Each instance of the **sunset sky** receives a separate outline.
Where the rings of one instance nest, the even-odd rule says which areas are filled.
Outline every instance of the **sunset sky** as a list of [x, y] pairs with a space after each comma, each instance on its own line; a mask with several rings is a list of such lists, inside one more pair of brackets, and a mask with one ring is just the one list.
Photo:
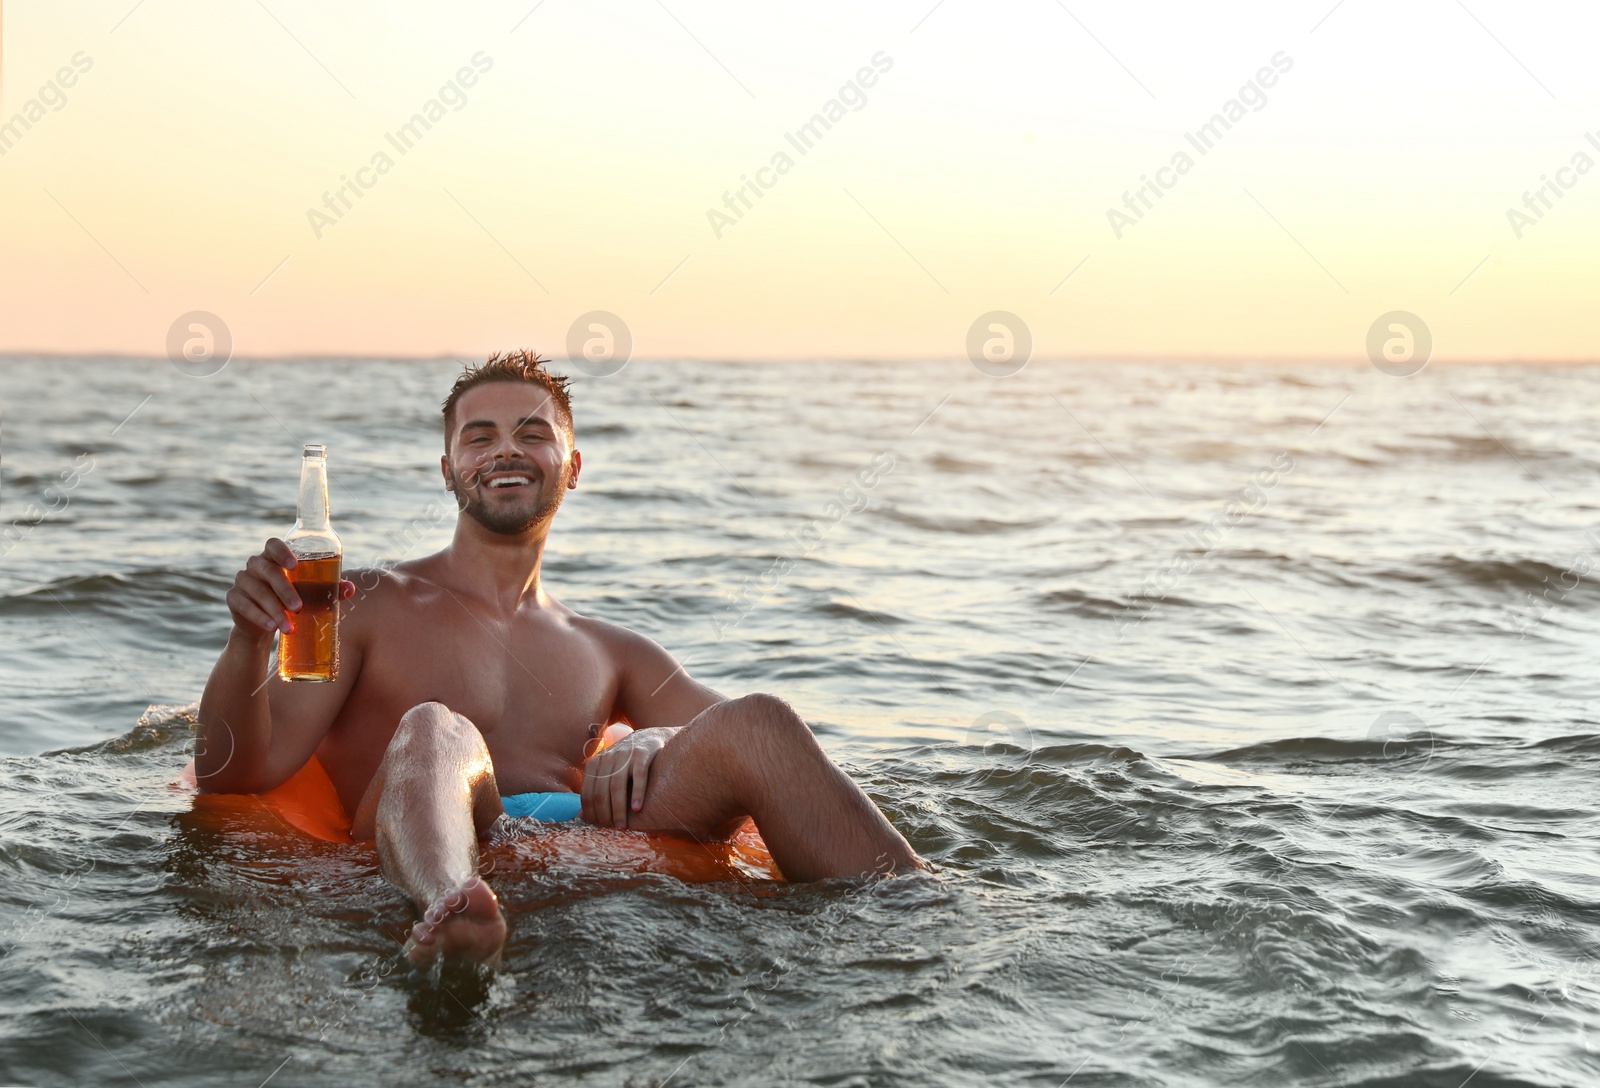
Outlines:
[[[1410, 310], [1429, 323], [1440, 360], [1574, 360], [1600, 357], [1600, 66], [1592, 62], [1597, 18], [1586, 6], [1461, 2], [1201, 5], [959, 1], [748, 8], [734, 3], [521, 1], [445, 11], [434, 5], [191, 0], [5, 0], [0, 138], [0, 351], [162, 355], [173, 319], [199, 309], [223, 317], [239, 354], [477, 355], [519, 345], [562, 356], [574, 318], [599, 309], [624, 318], [638, 358], [960, 358], [977, 315], [1008, 310], [1028, 323], [1036, 357], [1364, 358], [1366, 332], [1380, 313]], [[1232, 125], [1190, 140], [1235, 98]], [[834, 99], [832, 122], [790, 140]], [[434, 121], [400, 132], [432, 99]]]

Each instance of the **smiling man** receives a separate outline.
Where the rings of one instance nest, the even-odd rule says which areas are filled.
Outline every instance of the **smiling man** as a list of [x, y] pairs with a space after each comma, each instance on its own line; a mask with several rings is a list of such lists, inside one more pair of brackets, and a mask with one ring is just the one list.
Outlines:
[[[479, 841], [503, 811], [502, 796], [538, 792], [581, 795], [581, 819], [602, 826], [726, 839], [752, 818], [784, 875], [799, 881], [927, 868], [858, 786], [834, 765], [790, 705], [765, 693], [730, 700], [695, 680], [657, 642], [618, 625], [580, 615], [546, 593], [540, 567], [553, 518], [582, 471], [565, 379], [546, 372], [537, 357], [518, 353], [464, 371], [445, 400], [443, 478], [460, 506], [454, 537], [443, 551], [387, 569], [350, 572], [362, 586], [362, 605], [341, 619], [341, 669], [336, 681], [317, 684], [284, 683], [268, 668], [273, 639], [301, 604], [286, 574], [295, 559], [275, 538], [239, 572], [226, 598], [234, 625], [201, 699], [195, 773], [205, 792], [262, 792], [280, 785], [316, 754], [353, 818], [353, 835], [376, 840], [384, 875], [408, 894], [422, 914], [407, 949], [419, 961], [444, 953], [494, 964], [505, 941], [506, 925], [493, 890], [477, 874]], [[626, 739], [585, 761], [601, 728], [620, 721], [635, 729]]]

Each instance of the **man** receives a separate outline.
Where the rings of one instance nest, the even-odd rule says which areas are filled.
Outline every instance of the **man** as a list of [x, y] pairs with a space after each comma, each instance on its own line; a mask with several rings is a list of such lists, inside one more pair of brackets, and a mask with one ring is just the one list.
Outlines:
[[[581, 818], [596, 825], [725, 839], [752, 817], [779, 868], [793, 881], [927, 868], [857, 785], [830, 762], [805, 723], [785, 701], [761, 693], [730, 700], [693, 679], [657, 642], [617, 625], [581, 616], [548, 595], [539, 575], [546, 540], [565, 491], [577, 488], [581, 466], [565, 379], [547, 373], [536, 356], [518, 353], [464, 371], [444, 404], [443, 476], [460, 509], [453, 540], [442, 552], [383, 570], [351, 572], [362, 585], [362, 601], [340, 621], [341, 668], [332, 683], [286, 683], [268, 672], [273, 639], [301, 604], [285, 571], [296, 563], [283, 541], [274, 539], [239, 572], [227, 596], [234, 627], [201, 698], [195, 774], [206, 792], [255, 793], [277, 787], [316, 754], [352, 816], [354, 836], [375, 839], [383, 872], [422, 912], [406, 950], [418, 962], [444, 954], [493, 964], [499, 958], [507, 928], [495, 894], [478, 875], [477, 843], [502, 812], [501, 796], [534, 791], [581, 792]], [[585, 745], [613, 721], [635, 728], [625, 740], [585, 761]]]

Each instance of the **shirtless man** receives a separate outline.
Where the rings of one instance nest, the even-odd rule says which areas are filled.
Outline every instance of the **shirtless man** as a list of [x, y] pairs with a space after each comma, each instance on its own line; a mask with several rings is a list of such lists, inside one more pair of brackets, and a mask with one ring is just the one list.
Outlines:
[[[285, 573], [296, 561], [278, 538], [249, 560], [226, 596], [234, 625], [201, 699], [195, 763], [201, 790], [252, 794], [275, 788], [317, 754], [352, 818], [355, 837], [376, 840], [382, 871], [422, 912], [406, 950], [418, 962], [443, 954], [494, 964], [504, 944], [507, 926], [491, 887], [478, 876], [478, 843], [502, 811], [501, 796], [534, 791], [581, 792], [581, 818], [595, 825], [725, 840], [751, 817], [784, 875], [794, 881], [906, 871], [927, 866], [854, 782], [830, 761], [805, 723], [785, 701], [763, 693], [730, 700], [695, 680], [655, 641], [615, 624], [581, 616], [547, 594], [539, 575], [546, 539], [566, 490], [577, 488], [581, 467], [565, 380], [545, 372], [536, 357], [520, 353], [463, 372], [445, 404], [443, 475], [460, 508], [453, 540], [443, 551], [387, 569], [351, 572], [362, 599], [340, 619], [341, 667], [332, 683], [287, 683], [268, 673], [273, 640], [300, 603]], [[635, 728], [625, 740], [585, 760], [599, 729], [619, 721]]]

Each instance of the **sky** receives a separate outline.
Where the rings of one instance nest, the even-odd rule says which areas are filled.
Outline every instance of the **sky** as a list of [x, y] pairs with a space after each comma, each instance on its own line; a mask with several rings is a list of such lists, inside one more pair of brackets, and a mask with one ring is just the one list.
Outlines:
[[1439, 361], [1582, 361], [1600, 357], [1600, 67], [1591, 58], [1599, 16], [1585, 5], [1439, 0], [1208, 5], [1034, 0], [760, 6], [668, 0], [483, 2], [459, 11], [403, 2], [328, 5], [294, 0], [4, 0], [0, 117], [0, 351], [162, 356], [180, 316], [200, 311], [223, 322], [235, 355], [482, 356], [493, 350], [581, 351], [597, 310], [639, 358], [961, 358], [980, 315], [1002, 311], [1025, 326], [1034, 358], [1366, 359], [1373, 323], [1397, 310], [1423, 321]]

